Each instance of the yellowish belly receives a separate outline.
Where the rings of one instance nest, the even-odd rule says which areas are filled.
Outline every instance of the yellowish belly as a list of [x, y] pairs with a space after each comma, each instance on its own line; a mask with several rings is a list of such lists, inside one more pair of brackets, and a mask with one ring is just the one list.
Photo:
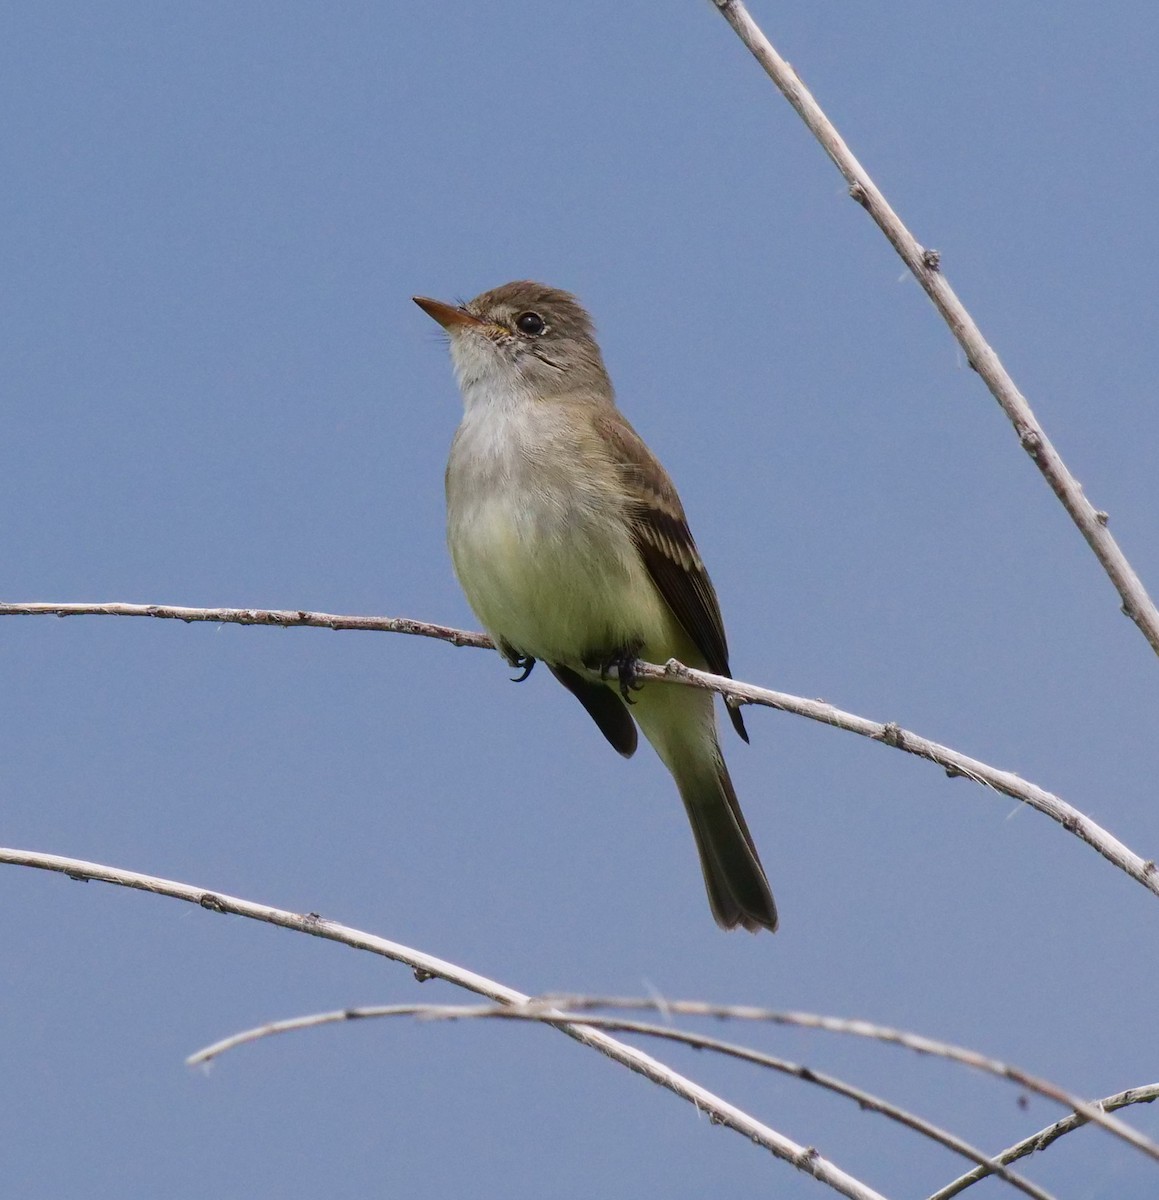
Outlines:
[[597, 660], [639, 643], [661, 653], [671, 638], [671, 615], [651, 582], [627, 531], [621, 524], [559, 513], [545, 521], [532, 518], [527, 505], [508, 495], [475, 505], [450, 525], [449, 542], [456, 573], [471, 605], [488, 632], [517, 651], [548, 662], [575, 663]]

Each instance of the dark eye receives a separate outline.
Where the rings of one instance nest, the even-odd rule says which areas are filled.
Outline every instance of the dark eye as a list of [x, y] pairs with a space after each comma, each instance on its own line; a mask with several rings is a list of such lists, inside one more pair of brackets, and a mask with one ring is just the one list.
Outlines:
[[516, 329], [525, 334], [535, 336], [543, 333], [546, 327], [545, 322], [539, 314], [530, 311], [519, 314], [515, 321]]

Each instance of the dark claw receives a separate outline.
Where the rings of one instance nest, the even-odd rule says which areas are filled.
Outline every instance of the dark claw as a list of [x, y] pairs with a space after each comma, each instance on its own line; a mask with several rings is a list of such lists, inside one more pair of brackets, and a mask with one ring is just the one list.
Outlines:
[[624, 653], [603, 665], [600, 670], [601, 678], [607, 680], [612, 669], [616, 668], [620, 695], [627, 705], [635, 704], [629, 693], [641, 690], [644, 685], [638, 678], [636, 668], [638, 660], [634, 653]]
[[533, 657], [529, 655], [514, 655], [510, 661], [511, 665], [521, 670], [521, 674], [512, 678], [512, 682], [520, 683], [526, 680], [532, 672], [537, 660]]

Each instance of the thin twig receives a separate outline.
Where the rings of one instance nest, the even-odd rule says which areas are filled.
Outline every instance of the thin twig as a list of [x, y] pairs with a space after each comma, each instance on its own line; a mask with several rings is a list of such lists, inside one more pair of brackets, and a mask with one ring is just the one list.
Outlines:
[[[1072, 1113], [1017, 1143], [993, 1158], [992, 1164], [1008, 1164], [1030, 1154], [1044, 1149], [1062, 1136], [1088, 1124], [1086, 1118], [1077, 1113]], [[1159, 1098], [1159, 1083], [1126, 1090], [1095, 1102], [1099, 1109], [1110, 1111], [1138, 1103], [1151, 1103]], [[969, 1187], [992, 1173], [990, 1167], [980, 1166], [931, 1195], [927, 1200], [950, 1200]]]
[[186, 623], [219, 623], [284, 627], [314, 627], [334, 630], [400, 633], [437, 639], [459, 646], [494, 649], [493, 641], [485, 634], [404, 618], [374, 617], [332, 614], [299, 610], [281, 610], [225, 607], [203, 608], [185, 606], [112, 602], [80, 603], [0, 602], [0, 616], [35, 615], [64, 617], [82, 615], [141, 617], [176, 620]]
[[1122, 611], [1134, 621], [1153, 649], [1159, 655], [1159, 611], [1107, 527], [1107, 514], [1094, 508], [1048, 438], [1026, 400], [942, 273], [939, 252], [922, 247], [898, 216], [790, 65], [778, 53], [739, 0], [713, 0], [714, 4], [811, 131], [846, 180], [852, 197], [868, 212], [931, 299], [965, 353], [968, 362], [977, 371], [1013, 425], [1021, 445], [1039, 469], [1100, 562], [1122, 599]]
[[688, 668], [672, 659], [662, 669], [650, 664], [640, 664], [637, 674], [640, 679], [674, 679], [723, 694], [725, 701], [758, 704], [812, 719], [871, 739], [940, 765], [950, 777], [961, 776], [1025, 803], [1058, 823], [1154, 894], [1159, 896], [1159, 872], [1153, 859], [1145, 860], [1086, 815], [1059, 797], [1015, 775], [913, 733], [892, 722], [881, 723], [840, 710], [823, 701], [805, 699]]
[[[957, 1136], [877, 1096], [823, 1072], [745, 1047], [696, 1033], [650, 1023], [585, 1015], [584, 1022], [603, 1029], [639, 1034], [707, 1050], [769, 1068], [854, 1100], [862, 1109], [877, 1112], [967, 1158], [1037, 1200], [1054, 1200], [1050, 1193], [1015, 1174]], [[233, 1049], [272, 1036], [353, 1020], [403, 1016], [450, 1020], [515, 1016], [535, 1021], [545, 1020], [543, 1007], [534, 1005], [524, 1010], [516, 1010], [444, 1005], [401, 1004], [350, 1008], [275, 1021], [231, 1035], [190, 1055], [185, 1062], [192, 1067], [204, 1064]]]
[[[1047, 816], [1086, 843], [1114, 865], [1159, 897], [1159, 871], [1154, 860], [1146, 860], [1081, 812], [1056, 795], [1021, 779], [1014, 773], [1001, 770], [888, 722], [877, 722], [839, 709], [823, 701], [807, 699], [688, 668], [673, 659], [664, 666], [640, 663], [635, 670], [639, 678], [678, 683], [718, 692], [727, 702], [762, 705], [858, 734], [939, 765], [951, 776], [962, 776], [1025, 803]], [[149, 604], [12, 602], [0, 604], [0, 617], [39, 615], [94, 615], [172, 619], [188, 623], [207, 622], [402, 633], [433, 638], [458, 646], [493, 649], [493, 643], [485, 634], [404, 618], [353, 616], [294, 610], [207, 608]]]
[[[86, 861], [32, 851], [0, 848], [0, 862], [60, 873], [77, 880], [105, 882], [197, 904], [211, 911], [246, 917], [365, 950], [409, 966], [420, 981], [436, 977], [505, 1005], [526, 1006], [532, 998], [493, 980], [412, 948], [325, 919], [314, 913], [299, 914], [174, 881]], [[575, 1040], [597, 1051], [688, 1101], [712, 1120], [737, 1132], [851, 1200], [887, 1200], [881, 1194], [833, 1164], [812, 1147], [804, 1147], [657, 1060], [585, 1023], [560, 1019], [547, 1022]]]
[[[696, 1001], [627, 997], [604, 997], [562, 994], [550, 994], [539, 998], [540, 1003], [551, 1006], [554, 1012], [564, 1011], [569, 1020], [587, 1020], [576, 1013], [601, 1008], [631, 1011], [659, 1011], [668, 1014], [712, 1017], [719, 1019], [752, 1021], [820, 1030], [871, 1039], [908, 1048], [922, 1054], [943, 1058], [1010, 1081], [1074, 1110], [1088, 1121], [1098, 1124], [1159, 1162], [1159, 1145], [1120, 1120], [1106, 1114], [1097, 1102], [1088, 1102], [1048, 1081], [1028, 1073], [1020, 1068], [960, 1046], [859, 1019], [839, 1018], [804, 1012], [785, 1011], [753, 1006], [725, 1005]], [[491, 1010], [501, 1017], [511, 1016], [510, 1010]]]

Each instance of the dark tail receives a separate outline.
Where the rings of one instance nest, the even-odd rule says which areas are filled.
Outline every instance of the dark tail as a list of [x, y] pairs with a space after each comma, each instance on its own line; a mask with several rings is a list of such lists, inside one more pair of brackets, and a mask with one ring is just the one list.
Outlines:
[[714, 775], [698, 772], [693, 777], [677, 778], [695, 838], [712, 914], [718, 925], [726, 929], [742, 926], [753, 933], [762, 928], [774, 932], [778, 925], [778, 914], [767, 879], [723, 761], [718, 759]]
[[778, 923], [776, 907], [762, 866], [739, 805], [718, 745], [712, 693], [664, 684], [649, 684], [634, 696], [633, 716], [675, 779], [692, 826], [712, 913], [718, 925], [727, 930], [740, 926], [754, 932], [762, 928], [774, 931]]

